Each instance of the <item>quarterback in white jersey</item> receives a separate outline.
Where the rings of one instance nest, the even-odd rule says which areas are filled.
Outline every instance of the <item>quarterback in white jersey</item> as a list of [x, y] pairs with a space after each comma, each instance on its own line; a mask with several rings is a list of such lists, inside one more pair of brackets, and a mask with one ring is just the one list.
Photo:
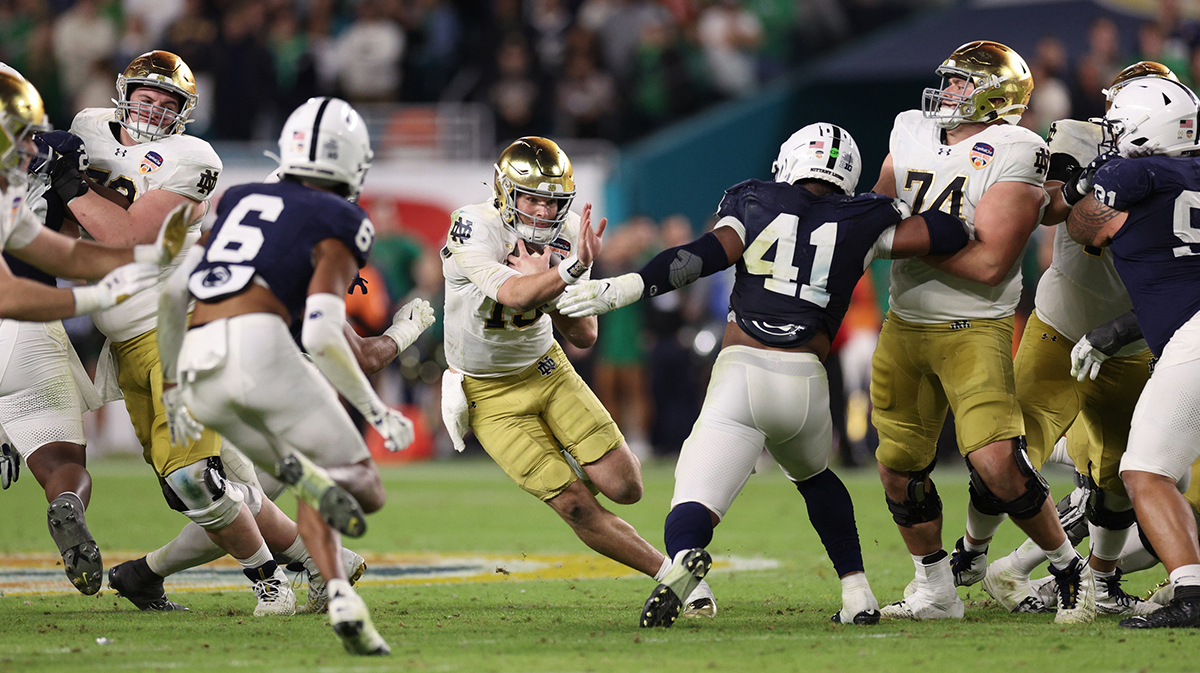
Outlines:
[[[1150, 376], [1152, 356], [1144, 339], [1138, 338], [1099, 357], [1107, 357], [1103, 370], [1076, 377], [1071, 366], [1072, 348], [1093, 330], [1132, 311], [1132, 302], [1115, 268], [1111, 250], [1084, 246], [1071, 239], [1065, 224], [1055, 230], [1053, 261], [1038, 283], [1034, 311], [1027, 324], [1015, 362], [1015, 381], [1027, 432], [1030, 459], [1039, 470], [1061, 437], [1067, 436], [1067, 451], [1087, 489], [1087, 525], [1091, 540], [1089, 563], [1096, 578], [1098, 612], [1136, 616], [1158, 608], [1122, 590], [1117, 565], [1135, 520], [1134, 510], [1119, 473], [1137, 400]], [[1051, 158], [1046, 190], [1053, 198], [1042, 223], [1052, 225], [1064, 221], [1078, 195], [1077, 182], [1098, 155], [1104, 138], [1103, 126], [1089, 121], [1057, 120], [1048, 133]], [[1045, 559], [1036, 545], [1027, 542], [1012, 554], [991, 564], [983, 587], [1009, 609], [1028, 599], [1028, 575]], [[1164, 65], [1141, 61], [1124, 69], [1105, 92], [1109, 100], [1127, 83], [1144, 77], [1177, 78]]]
[[[159, 270], [183, 244], [186, 228], [179, 217], [160, 235], [158, 243], [133, 250], [74, 240], [43, 226], [28, 201], [36, 197], [24, 174], [32, 156], [47, 170], [58, 158], [35, 149], [33, 134], [43, 130], [44, 108], [36, 88], [9, 68], [0, 72], [0, 248], [6, 252], [0, 263], [0, 443], [0, 485], [5, 489], [18, 478], [23, 461], [44, 489], [49, 504], [48, 523], [69, 579], [83, 594], [98, 592], [103, 571], [100, 552], [85, 523], [84, 511], [90, 499], [91, 479], [86, 470], [81, 410], [99, 404], [93, 388], [66, 337], [58, 319], [106, 308], [142, 289], [152, 287]], [[95, 280], [109, 273], [98, 285], [71, 290], [59, 289], [43, 279], [57, 275]], [[117, 268], [136, 259], [149, 262]]]
[[[1055, 620], [1062, 622], [1091, 622], [1095, 613], [1091, 574], [1062, 531], [1044, 479], [1030, 463], [1024, 448], [1024, 425], [1015, 392], [1011, 355], [1015, 308], [1019, 297], [1019, 259], [1045, 205], [1044, 180], [1051, 156], [1044, 142], [1031, 131], [1017, 127], [1034, 85], [1028, 66], [1016, 52], [996, 42], [976, 41], [960, 46], [937, 68], [943, 87], [924, 91], [922, 111], [905, 112], [897, 117], [890, 148], [873, 191], [902, 199], [915, 213], [941, 209], [964, 219], [978, 243], [949, 258], [913, 260], [892, 264], [891, 308], [873, 359], [871, 394], [880, 442], [877, 457], [888, 504], [915, 564], [916, 575], [906, 599], [883, 608], [883, 617], [913, 619], [962, 618], [964, 606], [954, 586], [979, 581], [986, 570], [986, 546], [1005, 516], [1010, 516], [1044, 549], [1059, 575], [1058, 586], [1066, 594]], [[941, 501], [930, 477], [947, 408], [954, 412], [957, 441], [971, 476], [968, 534], [958, 541], [953, 559], [943, 550]]]
[[[553, 140], [526, 136], [504, 149], [495, 166], [494, 200], [455, 211], [442, 257], [446, 285], [445, 336], [448, 369], [443, 382], [443, 418], [459, 450], [464, 432], [469, 426], [486, 451], [520, 487], [553, 508], [590, 548], [660, 580], [671, 567], [670, 559], [639, 536], [630, 525], [599, 505], [595, 492], [623, 505], [637, 502], [642, 496], [641, 466], [605, 408], [583, 381], [552, 337], [555, 326], [575, 347], [590, 347], [598, 337], [596, 317], [567, 318], [549, 306], [568, 286], [588, 276], [591, 262], [599, 252], [606, 219], [593, 231], [589, 203], [578, 217], [569, 212], [575, 193], [571, 162]], [[705, 584], [689, 600], [692, 610], [715, 614], [715, 605]]]

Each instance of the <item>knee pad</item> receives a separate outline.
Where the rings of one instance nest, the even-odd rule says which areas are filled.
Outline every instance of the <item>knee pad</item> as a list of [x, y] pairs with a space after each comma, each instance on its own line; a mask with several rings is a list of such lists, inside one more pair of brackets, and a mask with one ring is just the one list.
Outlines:
[[207, 530], [218, 530], [227, 526], [237, 517], [245, 494], [237, 488], [230, 488], [230, 483], [226, 480], [220, 458], [211, 457], [178, 469], [162, 479], [163, 492], [170, 506]]
[[928, 491], [925, 487], [925, 482], [937, 461], [923, 470], [910, 472], [906, 492], [906, 499], [902, 502], [895, 501], [885, 495], [885, 499], [897, 525], [910, 528], [918, 524], [937, 520], [942, 514], [942, 503], [935, 484], [930, 480]]
[[993, 493], [971, 463], [969, 456], [965, 458], [970, 477], [969, 493], [972, 505], [981, 513], [993, 516], [1007, 514], [1016, 520], [1028, 520], [1037, 515], [1050, 491], [1047, 483], [1033, 466], [1026, 451], [1025, 437], [1017, 437], [1016, 445], [1013, 451], [1013, 459], [1022, 475], [1026, 478], [1024, 486], [1026, 491], [1016, 498], [1008, 501], [1002, 500]]
[[1136, 514], [1129, 499], [1121, 497], [1097, 487], [1093, 482], [1090, 486], [1089, 495], [1085, 507], [1085, 515], [1088, 522], [1101, 528], [1112, 530], [1123, 530], [1128, 528], [1136, 522]]

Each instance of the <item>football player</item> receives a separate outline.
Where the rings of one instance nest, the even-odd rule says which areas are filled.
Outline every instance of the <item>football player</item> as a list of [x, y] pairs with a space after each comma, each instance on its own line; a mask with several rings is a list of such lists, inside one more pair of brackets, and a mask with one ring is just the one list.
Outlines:
[[676, 487], [665, 525], [666, 550], [675, 563], [643, 607], [640, 626], [672, 626], [682, 602], [712, 562], [706, 549], [714, 530], [746, 483], [764, 447], [769, 451], [805, 499], [809, 516], [842, 582], [843, 608], [832, 617], [836, 623], [876, 624], [881, 615], [865, 574], [852, 503], [845, 486], [828, 466], [833, 441], [828, 384], [823, 364], [858, 281], [872, 258], [954, 254], [968, 244], [967, 230], [957, 217], [934, 209], [905, 219], [890, 198], [875, 194], [853, 195], [863, 167], [854, 139], [838, 126], [819, 122], [802, 128], [783, 144], [773, 168], [775, 182], [749, 180], [728, 190], [719, 207], [716, 228], [693, 242], [662, 252], [638, 272], [610, 279], [585, 281], [568, 288], [559, 309], [567, 317], [597, 315], [674, 289], [737, 264], [729, 320], [700, 417], [683, 446], [676, 469]]
[[1196, 424], [1200, 383], [1200, 250], [1192, 224], [1200, 183], [1195, 156], [1200, 154], [1200, 102], [1188, 87], [1164, 78], [1144, 78], [1129, 82], [1113, 98], [1104, 123], [1111, 136], [1106, 148], [1120, 155], [1099, 167], [1091, 181], [1092, 189], [1072, 210], [1066, 221], [1072, 239], [1085, 246], [1110, 247], [1114, 265], [1130, 295], [1140, 331], [1158, 360], [1134, 410], [1126, 451], [1120, 462], [1120, 474], [1135, 509], [1140, 528], [1170, 574], [1174, 597], [1167, 606], [1153, 613], [1124, 618], [1120, 626], [1134, 628], [1169, 628], [1200, 625], [1200, 558], [1194, 513], [1182, 493], [1187, 489], [1194, 463], [1200, 456], [1200, 425]]
[[[43, 226], [29, 203], [40, 199], [28, 183], [26, 171], [32, 158], [45, 165], [55, 158], [38, 150], [33, 137], [36, 131], [45, 131], [43, 102], [35, 87], [6, 65], [0, 74], [0, 248], [6, 252], [0, 266], [0, 435], [4, 437], [0, 466], [0, 486], [6, 489], [19, 477], [22, 462], [35, 476], [49, 500], [48, 519], [50, 533], [59, 549], [68, 578], [77, 589], [88, 595], [98, 592], [103, 571], [100, 550], [87, 527], [84, 513], [91, 496], [91, 480], [86, 467], [81, 411], [100, 405], [97, 395], [64, 333], [60, 319], [108, 308], [153, 285], [160, 269], [183, 246], [187, 223], [177, 212], [158, 233], [156, 244], [129, 249], [76, 240]], [[58, 290], [52, 278], [56, 276], [104, 280], [92, 286]], [[145, 263], [120, 267], [137, 259]]]
[[[117, 244], [141, 242], [153, 236], [152, 224], [173, 208], [190, 203], [197, 213], [188, 243], [199, 237], [199, 224], [215, 187], [222, 163], [208, 144], [183, 132], [197, 100], [192, 72], [178, 56], [161, 50], [139, 55], [117, 78], [117, 108], [87, 108], [76, 115], [69, 134], [59, 134], [48, 141], [59, 154], [79, 157], [77, 165], [60, 160], [51, 177], [51, 187], [83, 229], [96, 240]], [[274, 506], [266, 502], [255, 518], [256, 499], [240, 486], [228, 487], [221, 458], [222, 440], [217, 433], [205, 430], [197, 440], [171, 446], [155, 329], [159, 290], [158, 286], [140, 293], [122, 306], [95, 315], [95, 324], [108, 337], [95, 378], [106, 400], [122, 396], [147, 462], [155, 469], [168, 505], [190, 518], [242, 565], [258, 599], [255, 615], [294, 613], [296, 599], [288, 581], [272, 558], [271, 549], [282, 552], [297, 543], [295, 530]], [[182, 261], [182, 254], [172, 267], [163, 270], [160, 282]]]
[[[1087, 488], [1085, 515], [1091, 550], [1088, 562], [1095, 576], [1097, 608], [1100, 613], [1127, 615], [1148, 613], [1159, 607], [1131, 595], [1121, 588], [1118, 562], [1136, 516], [1118, 472], [1137, 398], [1150, 375], [1151, 352], [1140, 337], [1107, 352], [1112, 357], [1102, 370], [1080, 373], [1069, 365], [1074, 344], [1088, 339], [1089, 331], [1129, 312], [1130, 299], [1113, 266], [1111, 253], [1099, 248], [1085, 248], [1072, 240], [1063, 225], [1056, 230], [1053, 262], [1039, 281], [1035, 302], [1014, 365], [1017, 394], [1023, 413], [1030, 459], [1039, 470], [1061, 437], [1067, 435], [1066, 450]], [[1052, 225], [1065, 220], [1071, 206], [1083, 197], [1078, 184], [1090, 163], [1097, 158], [1102, 139], [1102, 125], [1091, 122], [1062, 119], [1052, 124], [1048, 140], [1051, 156], [1046, 189], [1053, 199], [1041, 222]], [[1013, 553], [989, 565], [982, 587], [1008, 610], [1039, 611], [1044, 607], [1031, 599], [1030, 573], [1046, 559], [1035, 543], [1027, 542]], [[1125, 86], [1141, 77], [1177, 78], [1162, 64], [1143, 61], [1123, 69], [1104, 93], [1109, 100]], [[1107, 350], [1103, 335], [1092, 333], [1090, 344]], [[974, 560], [975, 552], [964, 552], [964, 560]], [[1123, 318], [1136, 328], [1136, 317]]]
[[[292, 485], [300, 497], [297, 521], [306, 546], [328, 586], [330, 622], [348, 651], [355, 654], [386, 654], [391, 650], [372, 624], [367, 606], [351, 587], [340, 559], [340, 532], [356, 537], [365, 533], [365, 512], [378, 510], [386, 499], [382, 483], [363, 439], [337, 398], [338, 391], [355, 406], [382, 436], [389, 450], [402, 450], [413, 440], [412, 422], [380, 401], [360, 367], [343, 331], [345, 320], [344, 292], [365, 263], [374, 239], [374, 226], [355, 202], [373, 155], [364, 121], [348, 103], [335, 98], [313, 98], [295, 110], [284, 125], [280, 139], [282, 182], [234, 186], [224, 193], [209, 241], [193, 249], [168, 283], [159, 313], [160, 341], [172, 428], [176, 436], [198, 435], [197, 421], [227, 437], [260, 468]], [[304, 361], [288, 326], [303, 319], [301, 339], [317, 367]], [[189, 296], [197, 300], [190, 322], [186, 314]]]
[[[1063, 596], [1056, 622], [1091, 622], [1095, 615], [1092, 573], [1069, 542], [1059, 522], [1046, 483], [1027, 457], [1021, 411], [1016, 399], [1011, 352], [1015, 310], [1020, 294], [1020, 258], [1046, 204], [1043, 184], [1051, 157], [1044, 140], [1018, 125], [1034, 85], [1027, 63], [1013, 50], [996, 42], [974, 41], [957, 48], [937, 70], [943, 86], [923, 92], [923, 109], [904, 112], [897, 117], [875, 192], [903, 199], [915, 213], [938, 209], [963, 218], [979, 244], [943, 260], [902, 259], [891, 266], [891, 305], [873, 360], [871, 393], [874, 423], [881, 437], [877, 457], [888, 506], [917, 568], [910, 596], [881, 610], [885, 618], [920, 619], [961, 618], [965, 607], [954, 588], [964, 571], [974, 569], [963, 553], [982, 552], [1005, 516], [1010, 516], [1048, 553]], [[971, 476], [966, 537], [959, 541], [953, 561], [943, 548], [941, 500], [930, 477], [947, 408], [954, 412], [957, 442]]]
[[[671, 560], [638, 535], [630, 525], [603, 507], [594, 494], [599, 493], [622, 505], [639, 501], [643, 490], [640, 465], [606, 409], [578, 375], [553, 337], [555, 327], [574, 346], [588, 348], [597, 338], [597, 318], [568, 318], [551, 306], [566, 287], [588, 277], [591, 263], [599, 252], [606, 219], [593, 229], [590, 203], [578, 215], [569, 211], [576, 193], [570, 160], [553, 140], [525, 136], [507, 147], [496, 162], [493, 199], [456, 210], [441, 257], [446, 286], [445, 349], [449, 367], [443, 379], [443, 419], [458, 449], [468, 426], [487, 452], [522, 489], [549, 505], [591, 549], [661, 581], [671, 566]], [[716, 606], [705, 583], [688, 600], [692, 613], [714, 615]]]

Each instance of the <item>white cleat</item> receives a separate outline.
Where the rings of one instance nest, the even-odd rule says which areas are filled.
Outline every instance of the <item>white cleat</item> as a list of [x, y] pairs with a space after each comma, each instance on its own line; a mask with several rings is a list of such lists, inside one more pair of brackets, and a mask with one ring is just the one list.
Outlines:
[[964, 616], [965, 606], [956, 593], [939, 596], [928, 590], [919, 588], [910, 595], [901, 601], [884, 606], [880, 612], [881, 618], [887, 620], [915, 620], [920, 621], [938, 619], [960, 619]]
[[681, 617], [715, 617], [717, 613], [717, 607], [714, 596], [707, 581], [701, 580], [685, 602]]
[[1051, 565], [1050, 572], [1055, 577], [1058, 608], [1054, 623], [1085, 624], [1092, 623], [1095, 619], [1097, 610], [1096, 601], [1096, 589], [1092, 570], [1082, 558], [1076, 557], [1066, 569], [1060, 570]]
[[1048, 611], [1044, 603], [1035, 594], [1028, 576], [1014, 568], [1011, 556], [1006, 556], [990, 563], [982, 583], [984, 590], [1006, 610], [1011, 613], [1043, 613]]
[[1044, 606], [1049, 609], [1057, 609], [1057, 600], [1056, 585], [1054, 576], [1050, 575], [1042, 578], [1030, 580], [1030, 586], [1036, 598], [1041, 601]]
[[331, 587], [328, 611], [331, 624], [348, 653], [359, 655], [386, 655], [392, 651], [373, 625], [368, 608], [363, 600], [344, 582], [334, 580]]
[[[328, 603], [328, 593], [327, 586], [314, 561], [311, 558], [304, 562], [304, 566], [309, 575], [308, 586], [308, 599], [305, 605], [297, 609], [297, 614], [308, 614], [324, 612]], [[341, 554], [344, 569], [349, 583], [353, 586], [361, 577], [366, 569], [365, 559], [351, 550], [343, 548]]]
[[253, 614], [257, 616], [279, 615], [288, 616], [296, 613], [296, 598], [291, 586], [281, 568], [277, 568], [274, 574], [269, 578], [253, 581], [252, 586], [258, 601]]
[[1146, 600], [1160, 606], [1165, 606], [1169, 604], [1173, 598], [1174, 592], [1174, 586], [1169, 579], [1164, 579], [1155, 586], [1148, 594]]
[[1106, 577], [1094, 576], [1096, 595], [1095, 599], [1097, 612], [1101, 614], [1127, 616], [1137, 616], [1146, 615], [1161, 609], [1162, 605], [1127, 594], [1121, 585], [1121, 572], [1118, 568], [1112, 576]]

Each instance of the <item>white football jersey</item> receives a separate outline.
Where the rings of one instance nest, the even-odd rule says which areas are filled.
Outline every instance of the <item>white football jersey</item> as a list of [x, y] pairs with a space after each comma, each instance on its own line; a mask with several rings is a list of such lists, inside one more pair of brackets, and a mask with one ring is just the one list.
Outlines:
[[[1022, 127], [1005, 124], [993, 124], [973, 136], [954, 145], [944, 145], [941, 140], [942, 129], [918, 109], [898, 114], [891, 136], [889, 150], [893, 161], [896, 194], [911, 207], [914, 214], [931, 209], [938, 209], [958, 216], [965, 222], [974, 240], [974, 211], [987, 189], [996, 182], [1015, 181], [1041, 186], [1049, 166], [1049, 152], [1045, 142], [1035, 133]], [[991, 319], [1007, 317], [1014, 313], [1021, 293], [1020, 260], [1019, 256], [1004, 280], [995, 288], [980, 282], [961, 279], [936, 269], [915, 258], [893, 261], [891, 269], [890, 307], [900, 319], [920, 323], [940, 323], [972, 318]]]
[[[1070, 238], [1065, 223], [1057, 225], [1053, 261], [1039, 281], [1035, 299], [1036, 312], [1041, 319], [1072, 341], [1077, 341], [1089, 331], [1131, 310], [1132, 306], [1128, 293], [1114, 267], [1112, 253], [1103, 248], [1085, 247]], [[1048, 142], [1052, 155], [1062, 153], [1072, 156], [1079, 166], [1085, 166], [1098, 156], [1098, 147], [1103, 135], [1100, 125], [1085, 121], [1059, 120], [1051, 126]], [[1144, 340], [1139, 340], [1119, 350], [1118, 356], [1132, 355], [1148, 348]]]
[[[550, 349], [553, 338], [553, 326], [549, 316], [537, 309], [522, 314], [497, 302], [497, 292], [504, 282], [521, 274], [505, 264], [520, 238], [503, 224], [499, 212], [490, 201], [468, 206], [453, 213], [446, 247], [441, 251], [445, 284], [444, 338], [447, 363], [453, 369], [473, 377], [495, 377], [513, 373], [532, 365]], [[557, 240], [548, 247], [561, 260], [573, 252], [578, 239], [580, 217], [571, 212]]]
[[26, 247], [36, 239], [42, 228], [42, 222], [28, 205], [34, 199], [27, 184], [9, 185], [0, 192], [0, 249], [13, 250]]
[[[134, 201], [149, 191], [161, 189], [181, 194], [197, 201], [206, 202], [214, 193], [222, 165], [218, 156], [207, 142], [189, 135], [174, 135], [158, 140], [127, 146], [120, 143], [115, 108], [90, 108], [82, 111], [75, 117], [70, 130], [84, 141], [90, 163], [88, 174], [98, 183], [122, 193]], [[187, 246], [176, 257], [174, 262], [160, 273], [160, 286], [141, 291], [120, 305], [92, 314], [97, 327], [114, 342], [126, 341], [155, 328], [158, 300], [161, 284], [186, 257]], [[193, 224], [189, 245], [199, 238], [199, 220]]]

